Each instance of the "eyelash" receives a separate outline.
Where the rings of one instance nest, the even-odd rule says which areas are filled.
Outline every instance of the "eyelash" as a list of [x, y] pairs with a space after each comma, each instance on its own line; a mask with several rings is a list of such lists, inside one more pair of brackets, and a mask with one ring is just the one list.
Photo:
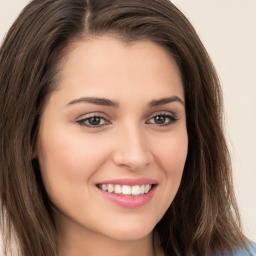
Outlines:
[[[105, 125], [111, 123], [104, 117], [99, 115], [93, 114], [93, 115], [77, 121], [78, 124], [89, 128], [99, 128]], [[155, 115], [146, 121], [146, 124], [150, 124], [150, 120], [154, 119], [158, 117], [164, 118], [164, 123], [162, 124], [153, 123], [153, 125], [159, 126], [162, 127], [169, 126], [178, 121], [178, 118], [174, 114], [160, 113], [156, 115]], [[89, 123], [93, 118], [98, 120], [100, 123], [95, 125]], [[170, 120], [166, 123], [165, 124], [166, 119], [168, 119]], [[101, 122], [104, 120], [105, 124], [101, 124]]]
[[[177, 116], [173, 115], [175, 114], [160, 113], [160, 114], [155, 115], [148, 120], [155, 119], [156, 117], [160, 117], [165, 119], [165, 122], [167, 118], [168, 119], [170, 120], [166, 123], [160, 124], [154, 123], [154, 125], [159, 126], [169, 126], [173, 124], [178, 120]], [[149, 123], [148, 121], [145, 123]]]
[[105, 123], [103, 124], [99, 124], [93, 125], [89, 123], [91, 119], [92, 120], [94, 118], [100, 119], [100, 123], [101, 123], [103, 119], [106, 123], [111, 123], [107, 121], [107, 119], [102, 116], [98, 115], [95, 114], [94, 116], [94, 114], [90, 116], [83, 119], [77, 121], [78, 124], [82, 126], [84, 126], [90, 128], [99, 128], [103, 126], [104, 125], [105, 125]]

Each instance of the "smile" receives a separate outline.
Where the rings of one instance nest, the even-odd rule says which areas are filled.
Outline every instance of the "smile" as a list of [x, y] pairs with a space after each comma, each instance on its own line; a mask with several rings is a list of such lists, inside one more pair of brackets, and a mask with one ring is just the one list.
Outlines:
[[99, 184], [98, 187], [102, 190], [107, 192], [116, 194], [125, 195], [130, 196], [128, 195], [137, 196], [149, 193], [149, 192], [152, 188], [152, 186], [151, 184], [133, 185], [135, 186], [116, 184]]
[[153, 179], [145, 178], [130, 179], [124, 178], [126, 179], [118, 179], [103, 181], [97, 184], [96, 185], [101, 196], [111, 202], [119, 206], [127, 208], [138, 208], [143, 206], [150, 202], [153, 197], [158, 186], [158, 181]]

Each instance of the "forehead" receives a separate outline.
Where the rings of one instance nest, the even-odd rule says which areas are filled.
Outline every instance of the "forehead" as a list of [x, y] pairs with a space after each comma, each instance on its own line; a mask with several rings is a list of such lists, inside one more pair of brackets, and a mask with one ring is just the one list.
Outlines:
[[74, 93], [74, 97], [84, 93], [90, 96], [94, 96], [114, 98], [127, 97], [130, 95], [138, 95], [146, 98], [148, 93], [151, 98], [153, 93], [156, 98], [164, 96], [163, 94], [176, 94], [183, 97], [183, 88], [182, 81], [179, 69], [174, 59], [168, 51], [162, 47], [150, 41], [136, 41], [128, 44], [115, 38], [105, 36], [93, 39], [75, 42], [70, 45], [63, 60], [61, 67], [61, 77], [59, 86], [59, 90], [69, 92], [70, 95]]

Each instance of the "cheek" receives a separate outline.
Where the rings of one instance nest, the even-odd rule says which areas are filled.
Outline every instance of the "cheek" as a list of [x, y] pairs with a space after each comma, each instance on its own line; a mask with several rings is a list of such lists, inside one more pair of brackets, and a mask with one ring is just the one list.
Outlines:
[[168, 209], [172, 202], [179, 188], [182, 176], [187, 155], [188, 142], [187, 133], [184, 132], [181, 136], [173, 136], [170, 140], [170, 138], [161, 143], [161, 147], [156, 148], [157, 154], [157, 162], [163, 174], [162, 179], [160, 183], [162, 187], [161, 186], [162, 195], [159, 203], [162, 207], [163, 210], [162, 215]]
[[59, 128], [58, 134], [51, 133], [47, 133], [47, 136], [42, 136], [39, 145], [38, 155], [42, 176], [42, 177], [47, 190], [54, 191], [58, 188], [63, 189], [63, 190], [71, 187], [78, 189], [91, 182], [90, 178], [100, 167], [105, 161], [108, 155], [107, 148], [104, 143], [99, 137], [96, 141], [93, 136], [75, 136], [70, 133], [63, 132], [63, 134]]
[[100, 153], [98, 148], [95, 143], [87, 139], [85, 144], [84, 140], [62, 134], [58, 136], [47, 134], [47, 137], [41, 136], [40, 149], [38, 156], [43, 182], [48, 195], [51, 201], [60, 211], [72, 215], [72, 209], [81, 209], [82, 205], [81, 204], [85, 201], [89, 203], [92, 196], [92, 192], [90, 188], [93, 182], [92, 177], [99, 167], [104, 158], [103, 155], [107, 152]]
[[177, 178], [182, 175], [187, 155], [188, 145], [188, 139], [186, 131], [175, 134], [170, 137], [172, 138], [167, 138], [164, 140], [162, 142], [156, 149], [158, 161], [161, 165], [161, 166], [164, 171], [166, 176], [171, 176], [174, 180], [177, 175]]

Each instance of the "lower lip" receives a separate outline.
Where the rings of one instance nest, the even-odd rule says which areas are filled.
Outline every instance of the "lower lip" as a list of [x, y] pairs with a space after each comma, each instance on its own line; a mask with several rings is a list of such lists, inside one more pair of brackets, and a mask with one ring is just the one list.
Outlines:
[[126, 195], [111, 193], [104, 191], [100, 189], [99, 190], [104, 197], [109, 200], [118, 205], [122, 207], [129, 208], [137, 208], [142, 206], [148, 203], [152, 198], [154, 194], [156, 187], [156, 185], [154, 185], [152, 189], [146, 194], [138, 195], [139, 196]]

